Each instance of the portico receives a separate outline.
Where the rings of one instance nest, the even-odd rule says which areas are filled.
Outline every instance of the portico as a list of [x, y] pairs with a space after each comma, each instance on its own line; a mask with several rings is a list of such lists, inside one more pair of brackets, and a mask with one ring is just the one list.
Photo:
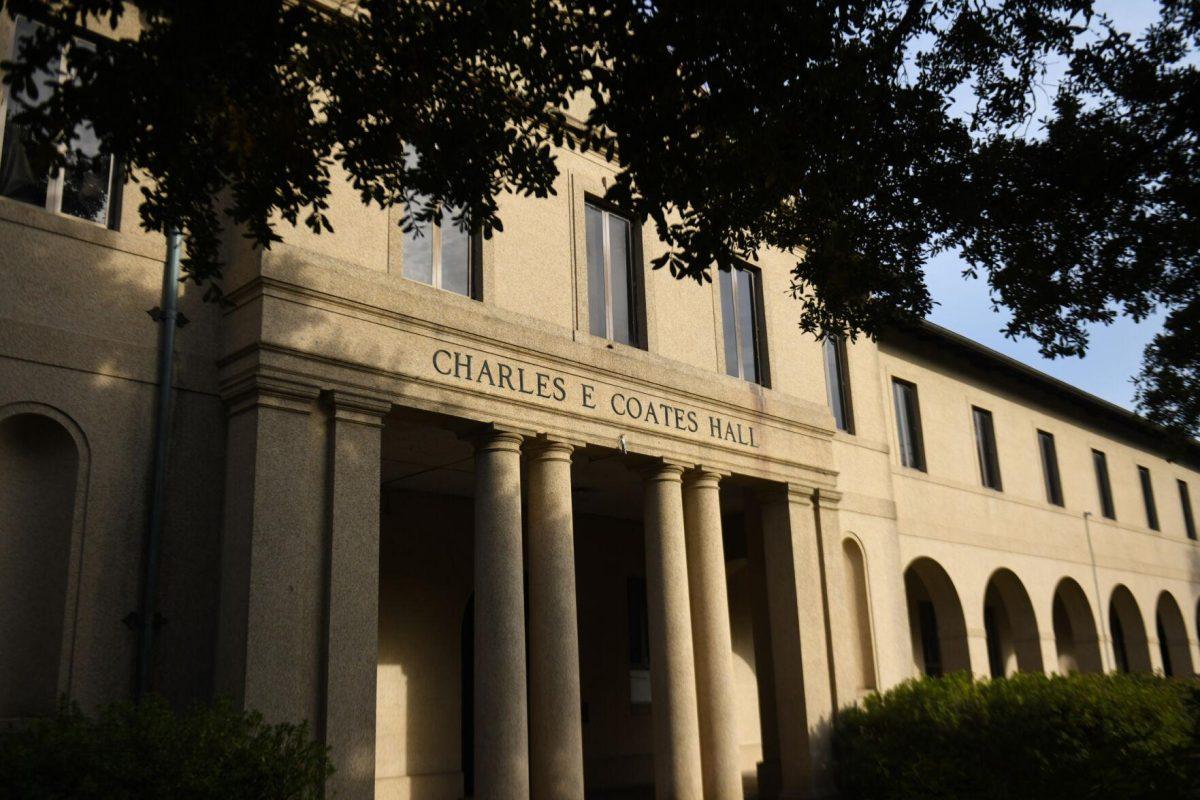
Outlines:
[[[385, 772], [402, 740], [406, 760], [432, 756], [422, 739], [431, 721], [416, 722], [410, 709], [402, 725], [396, 710], [412, 701], [411, 693], [445, 692], [442, 721], [470, 738], [458, 750], [442, 749], [436, 773], [419, 763], [378, 781], [379, 797], [466, 796], [481, 798], [573, 798], [617, 796], [614, 792], [653, 788], [655, 796], [669, 798], [741, 798], [746, 786], [757, 795], [755, 779], [764, 737], [778, 738], [779, 771], [787, 777], [775, 797], [819, 797], [826, 787], [822, 728], [831, 708], [819, 592], [815, 560], [778, 571], [783, 601], [774, 601], [777, 631], [759, 632], [782, 640], [779, 663], [757, 667], [775, 672], [783, 665], [776, 718], [788, 719], [787, 730], [755, 731], [750, 744], [759, 750], [748, 764], [743, 758], [738, 703], [748, 703], [757, 718], [757, 687], [735, 684], [721, 487], [728, 480], [733, 525], [742, 525], [745, 502], [796, 507], [795, 517], [766, 514], [760, 535], [790, 554], [794, 541], [813, 534], [813, 505], [804, 503], [805, 489], [779, 490], [705, 467], [631, 455], [584, 443], [484, 426], [475, 434], [447, 430], [437, 437], [447, 449], [437, 464], [454, 464], [453, 469], [416, 467], [417, 450], [430, 455], [430, 437], [399, 422], [385, 443], [385, 545], [402, 546], [413, 568], [394, 573], [384, 552], [383, 596], [408, 595], [408, 602], [384, 602], [381, 647], [431, 651], [442, 649], [452, 669], [456, 643], [465, 669], [461, 637], [428, 635], [405, 625], [406, 607], [435, 590], [468, 595], [465, 626], [470, 633], [470, 680], [452, 681], [440, 669], [426, 682], [413, 660], [398, 668], [382, 656], [378, 762]], [[434, 531], [459, 569], [470, 563], [473, 576], [454, 578], [452, 591], [442, 575], [427, 582], [418, 575]], [[638, 695], [635, 657], [626, 663], [638, 612], [645, 614], [649, 676], [647, 696]], [[819, 611], [802, 620], [789, 580], [814, 587]], [[811, 664], [784, 660], [807, 647], [816, 652]], [[628, 583], [644, 585], [644, 607], [627, 590]], [[788, 627], [811, 624], [810, 643]], [[449, 711], [457, 698], [467, 716]], [[439, 495], [438, 488], [475, 497]]]
[[[395, 323], [357, 307], [349, 318], [296, 299], [284, 281], [258, 285], [259, 295], [237, 297], [240, 314], [261, 314], [265, 340], [223, 366], [229, 425], [223, 608], [221, 689], [277, 719], [308, 719], [333, 751], [338, 794], [352, 798], [570, 798], [653, 795], [660, 798], [820, 797], [829, 792], [827, 730], [833, 707], [815, 495], [833, 487], [829, 437], [817, 408], [673, 368], [666, 375], [641, 354], [635, 359], [531, 331], [526, 348], [498, 347], [487, 317], [447, 314], [455, 333]], [[401, 292], [386, 303], [402, 313], [409, 299]]]

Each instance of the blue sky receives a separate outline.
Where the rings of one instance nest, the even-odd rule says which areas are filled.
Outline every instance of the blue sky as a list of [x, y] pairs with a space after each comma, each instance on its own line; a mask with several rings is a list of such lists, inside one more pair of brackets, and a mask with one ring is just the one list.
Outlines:
[[[931, 321], [964, 335], [1104, 399], [1132, 409], [1134, 388], [1131, 379], [1138, 372], [1144, 347], [1161, 328], [1164, 314], [1158, 313], [1139, 324], [1122, 317], [1111, 325], [1092, 327], [1088, 354], [1083, 358], [1044, 359], [1038, 353], [1036, 344], [1028, 340], [1008, 340], [1000, 332], [1009, 317], [1004, 310], [993, 311], [986, 284], [983, 280], [968, 280], [961, 277], [963, 263], [952, 253], [946, 253], [931, 261], [926, 268], [926, 279], [934, 300], [939, 303], [929, 317]], [[1152, 0], [1101, 0], [1095, 5], [1127, 30], [1141, 31], [1157, 16], [1157, 3]]]

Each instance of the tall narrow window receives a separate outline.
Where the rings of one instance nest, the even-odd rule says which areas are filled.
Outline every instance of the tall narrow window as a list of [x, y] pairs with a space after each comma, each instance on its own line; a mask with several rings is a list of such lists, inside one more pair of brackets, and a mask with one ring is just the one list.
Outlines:
[[1197, 531], [1190, 498], [1189, 487], [1187, 483], [1180, 478], [1177, 483], [1184, 521], [1186, 534], [1189, 539], [1197, 540]]
[[1054, 436], [1047, 432], [1039, 430], [1037, 434], [1043, 470], [1047, 502], [1060, 506], [1064, 505], [1061, 481], [1058, 464]]
[[636, 345], [639, 339], [635, 309], [636, 279], [631, 224], [629, 220], [589, 203], [585, 207], [585, 241], [588, 278], [588, 298], [589, 330], [594, 335], [625, 344]]
[[850, 387], [847, 365], [847, 354], [844, 337], [830, 337], [824, 339], [824, 361], [828, 399], [837, 428], [850, 433], [854, 432]]
[[[31, 146], [29, 131], [14, 119], [20, 112], [44, 100], [59, 85], [70, 80], [70, 48], [53, 62], [34, 76], [38, 96], [32, 98], [16, 87], [9, 87], [4, 98], [4, 124], [0, 134], [0, 195], [103, 225], [114, 224], [112, 196], [114, 175], [114, 158], [101, 152], [99, 142], [91, 125], [86, 122], [77, 127], [65, 148], [66, 166], [53, 176], [49, 160]], [[14, 52], [37, 30], [38, 24], [23, 18], [17, 18]], [[77, 39], [71, 44], [71, 49], [95, 49], [93, 44]]]
[[736, 267], [732, 269], [718, 269], [720, 285], [725, 364], [727, 374], [753, 383], [766, 384], [761, 328], [761, 314], [759, 274], [749, 267]]
[[[469, 297], [478, 297], [475, 272], [477, 265], [477, 240], [460, 227], [452, 210], [443, 208], [440, 220], [435, 224], [425, 223], [413, 226], [411, 230], [405, 232], [403, 247], [403, 274], [406, 278]], [[414, 204], [422, 204], [423, 200], [419, 197]]]
[[893, 379], [893, 395], [899, 444], [899, 456], [901, 465], [925, 471], [926, 466], [917, 392], [917, 388], [914, 384], [898, 379]]
[[1153, 489], [1151, 474], [1149, 469], [1141, 465], [1137, 466], [1143, 498], [1148, 527], [1156, 531], [1160, 530], [1160, 526]]
[[1102, 515], [1110, 519], [1116, 519], [1115, 510], [1107, 466], [1106, 456], [1102, 451], [1092, 450], [1093, 462], [1095, 470]]
[[972, 411], [977, 452], [980, 468], [981, 479], [984, 486], [1000, 491], [1002, 486], [994, 429], [992, 412], [973, 406]]

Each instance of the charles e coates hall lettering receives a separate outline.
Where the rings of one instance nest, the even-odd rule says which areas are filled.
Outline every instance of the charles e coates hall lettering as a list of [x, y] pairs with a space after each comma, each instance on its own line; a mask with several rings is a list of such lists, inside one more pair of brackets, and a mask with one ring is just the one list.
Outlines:
[[470, 353], [439, 349], [432, 354], [432, 368], [441, 375], [514, 393], [565, 404], [573, 404], [588, 410], [609, 411], [616, 416], [647, 424], [694, 434], [706, 432], [711, 438], [753, 448], [759, 447], [754, 427], [748, 423], [733, 421], [644, 396], [622, 391], [610, 391], [605, 387], [580, 381], [574, 388], [564, 376]]

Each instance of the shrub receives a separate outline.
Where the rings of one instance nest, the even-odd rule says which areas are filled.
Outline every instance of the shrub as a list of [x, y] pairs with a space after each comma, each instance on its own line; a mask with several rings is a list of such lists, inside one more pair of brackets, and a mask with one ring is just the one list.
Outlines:
[[75, 707], [64, 708], [58, 715], [0, 734], [0, 797], [16, 800], [100, 800], [317, 800], [332, 769], [325, 747], [312, 741], [306, 725], [267, 725], [258, 713], [238, 711], [228, 702], [196, 707], [178, 714], [159, 698], [136, 705], [126, 703], [107, 706], [94, 719], [84, 715]]
[[976, 681], [962, 674], [945, 678], [912, 680], [840, 713], [833, 729], [837, 782], [844, 800], [1031, 800], [1151, 798], [1169, 800], [1200, 797], [1200, 684], [1145, 676], [1111, 675], [1048, 676], [1024, 673], [1002, 680]]

